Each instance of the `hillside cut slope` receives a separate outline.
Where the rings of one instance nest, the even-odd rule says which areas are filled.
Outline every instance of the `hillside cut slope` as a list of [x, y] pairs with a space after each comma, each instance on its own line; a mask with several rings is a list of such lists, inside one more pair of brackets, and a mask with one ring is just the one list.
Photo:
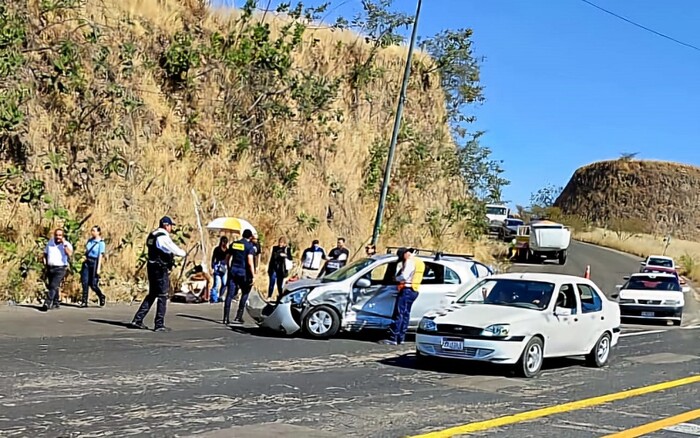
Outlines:
[[[109, 255], [101, 277], [110, 299], [127, 299], [145, 290], [144, 237], [162, 215], [172, 215], [180, 227], [175, 239], [189, 249], [198, 239], [192, 191], [198, 195], [203, 222], [218, 216], [245, 217], [257, 227], [265, 250], [286, 234], [297, 251], [319, 237], [328, 250], [343, 235], [352, 249], [362, 249], [371, 231], [406, 53], [405, 47], [372, 45], [356, 34], [308, 25], [308, 17], [255, 12], [212, 12], [202, 0], [30, 0], [0, 4], [0, 196], [0, 269], [4, 274], [0, 290], [17, 300], [42, 292], [40, 255], [52, 228], [62, 225], [78, 250], [73, 267], [78, 269], [89, 228], [97, 223], [103, 230]], [[435, 70], [420, 52], [415, 56], [384, 224], [383, 244], [399, 243], [419, 245], [435, 230], [447, 231], [443, 223], [465, 193], [446, 117], [445, 97]], [[65, 290], [76, 294], [79, 280], [75, 274], [68, 279]]]
[[561, 208], [564, 214], [575, 215], [596, 223], [604, 225], [615, 219], [634, 219], [644, 221], [648, 227], [648, 231], [656, 234], [669, 233], [679, 238], [691, 240], [700, 240], [700, 168], [688, 165], [669, 162], [618, 159], [610, 161], [597, 162], [578, 169], [574, 174], [556, 201], [555, 206]]

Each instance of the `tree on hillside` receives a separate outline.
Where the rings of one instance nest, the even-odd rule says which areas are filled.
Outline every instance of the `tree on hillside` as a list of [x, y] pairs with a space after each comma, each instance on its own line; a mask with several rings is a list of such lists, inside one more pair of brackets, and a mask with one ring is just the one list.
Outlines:
[[532, 207], [548, 208], [553, 206], [556, 200], [563, 190], [563, 187], [549, 184], [531, 194], [530, 201]]

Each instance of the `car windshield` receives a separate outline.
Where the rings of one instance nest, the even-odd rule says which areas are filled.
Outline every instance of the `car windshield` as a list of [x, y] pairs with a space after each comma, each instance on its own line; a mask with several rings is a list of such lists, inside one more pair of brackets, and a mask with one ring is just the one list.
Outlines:
[[506, 209], [505, 207], [501, 207], [489, 206], [490, 207], [486, 207], [486, 210], [487, 214], [494, 215], [506, 215]]
[[648, 262], [647, 263], [648, 266], [659, 266], [663, 267], [672, 268], [673, 266], [673, 261], [669, 259], [661, 258], [649, 258]]
[[334, 282], [343, 281], [354, 276], [356, 274], [375, 262], [375, 260], [371, 258], [363, 258], [352, 263], [326, 276], [322, 277], [322, 282]]
[[622, 289], [639, 290], [672, 291], [682, 291], [681, 287], [677, 279], [674, 277], [647, 275], [641, 275], [639, 276], [634, 276], [628, 280]]
[[542, 310], [546, 309], [551, 300], [555, 286], [553, 283], [537, 281], [516, 279], [502, 279], [485, 279], [478, 283], [463, 295], [457, 302], [460, 303], [478, 303], [526, 308], [536, 310]]

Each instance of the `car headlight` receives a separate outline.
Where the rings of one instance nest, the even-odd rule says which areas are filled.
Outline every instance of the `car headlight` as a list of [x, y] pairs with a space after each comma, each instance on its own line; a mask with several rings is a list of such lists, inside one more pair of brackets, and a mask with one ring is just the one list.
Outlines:
[[634, 304], [635, 302], [635, 300], [634, 299], [630, 299], [620, 298], [619, 301], [620, 304]]
[[292, 292], [288, 294], [283, 296], [280, 300], [281, 304], [291, 303], [293, 305], [300, 305], [311, 290], [307, 288], [303, 288]]
[[433, 331], [433, 332], [437, 331], [437, 325], [433, 319], [424, 317], [420, 320], [419, 325], [419, 329], [426, 331]]
[[489, 326], [483, 330], [481, 334], [482, 336], [499, 337], [505, 337], [509, 335], [510, 331], [510, 324], [495, 324], [490, 326]]
[[663, 303], [663, 305], [680, 305], [682, 301], [678, 300], [668, 299], [670, 300], [665, 300]]

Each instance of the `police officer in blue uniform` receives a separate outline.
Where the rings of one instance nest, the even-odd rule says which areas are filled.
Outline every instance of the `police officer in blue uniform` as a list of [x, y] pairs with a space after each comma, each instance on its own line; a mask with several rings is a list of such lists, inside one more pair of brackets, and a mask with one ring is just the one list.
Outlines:
[[244, 309], [255, 280], [255, 247], [251, 241], [253, 234], [251, 230], [247, 229], [242, 233], [242, 239], [235, 242], [229, 247], [227, 259], [230, 267], [229, 272], [229, 283], [224, 307], [223, 324], [230, 324], [229, 318], [232, 299], [237, 295], [239, 288], [241, 291], [241, 296], [236, 316], [233, 322], [237, 324], [243, 324], [243, 315]]
[[148, 253], [147, 270], [149, 285], [149, 291], [129, 326], [133, 328], [148, 329], [142, 322], [157, 299], [157, 307], [155, 319], [155, 332], [161, 332], [168, 331], [164, 324], [170, 281], [169, 275], [174, 263], [174, 256], [185, 257], [186, 253], [173, 242], [170, 236], [174, 223], [167, 215], [160, 220], [159, 228], [149, 234], [146, 243]]

